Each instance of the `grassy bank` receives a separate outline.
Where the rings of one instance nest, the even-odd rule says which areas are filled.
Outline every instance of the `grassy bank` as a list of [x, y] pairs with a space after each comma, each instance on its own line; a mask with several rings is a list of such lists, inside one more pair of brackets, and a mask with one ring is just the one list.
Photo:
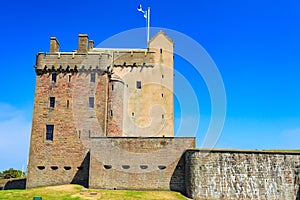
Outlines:
[[35, 197], [42, 197], [43, 200], [69, 200], [67, 199], [74, 200], [95, 200], [99, 199], [104, 200], [118, 199], [131, 200], [135, 199], [152, 200], [172, 199], [173, 200], [183, 200], [187, 198], [176, 192], [166, 191], [138, 191], [116, 190], [89, 190], [85, 189], [78, 185], [63, 185], [61, 186], [57, 186], [45, 187], [23, 190], [6, 190], [0, 191], [0, 200], [31, 200]]

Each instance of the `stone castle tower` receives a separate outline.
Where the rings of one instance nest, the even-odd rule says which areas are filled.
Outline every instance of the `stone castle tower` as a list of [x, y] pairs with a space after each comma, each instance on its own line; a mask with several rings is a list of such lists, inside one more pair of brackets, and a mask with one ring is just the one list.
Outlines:
[[50, 53], [37, 53], [35, 70], [36, 74], [36, 82], [33, 119], [27, 179], [27, 187], [75, 183], [94, 188], [123, 189], [168, 189], [181, 190], [184, 186], [184, 165], [180, 159], [184, 151], [195, 146], [195, 138], [174, 138], [173, 95], [173, 41], [164, 33], [160, 31], [149, 41], [148, 49], [106, 49], [94, 48], [94, 42], [85, 34], [78, 34], [78, 50], [70, 52], [59, 52], [59, 41], [53, 36], [50, 40]]

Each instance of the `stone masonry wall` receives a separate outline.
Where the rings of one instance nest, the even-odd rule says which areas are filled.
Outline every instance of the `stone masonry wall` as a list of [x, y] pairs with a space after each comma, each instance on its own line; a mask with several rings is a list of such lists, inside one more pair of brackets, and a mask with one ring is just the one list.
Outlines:
[[179, 191], [185, 194], [185, 178], [184, 157], [182, 157], [186, 149], [195, 147], [195, 138], [142, 138], [128, 138], [121, 137], [117, 138], [91, 138], [91, 153], [89, 186], [92, 188], [115, 189], [157, 190], [170, 190]]
[[299, 199], [299, 179], [300, 157], [300, 153], [278, 152], [248, 151], [222, 151], [214, 150], [210, 151], [200, 150], [188, 150], [186, 153], [186, 172], [187, 194], [190, 197], [196, 199], [251, 199], [294, 200]]

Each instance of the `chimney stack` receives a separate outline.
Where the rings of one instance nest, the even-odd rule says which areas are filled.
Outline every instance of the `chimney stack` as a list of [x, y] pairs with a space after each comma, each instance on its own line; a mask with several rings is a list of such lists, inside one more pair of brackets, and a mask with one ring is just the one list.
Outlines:
[[77, 53], [87, 53], [88, 49], [88, 34], [79, 34], [78, 37], [78, 48]]
[[94, 47], [94, 41], [93, 40], [89, 40], [89, 50], [92, 50]]
[[60, 45], [57, 39], [55, 38], [57, 37], [51, 37], [50, 40], [50, 51], [51, 53], [55, 52], [59, 52], [59, 49]]

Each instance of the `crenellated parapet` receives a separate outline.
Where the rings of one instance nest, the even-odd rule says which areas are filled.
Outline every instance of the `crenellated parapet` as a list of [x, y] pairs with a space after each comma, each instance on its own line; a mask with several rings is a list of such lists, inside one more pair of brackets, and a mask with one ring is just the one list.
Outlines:
[[134, 51], [126, 50], [121, 51], [112, 49], [104, 50], [99, 49], [95, 49], [95, 51], [84, 54], [77, 54], [77, 52], [68, 52], [44, 53], [42, 52], [37, 54], [37, 62], [35, 66], [35, 70], [38, 75], [49, 73], [100, 73], [107, 72], [114, 67], [129, 68], [138, 68], [140, 67], [153, 68], [155, 64], [155, 52], [150, 52], [146, 50], [141, 50], [133, 52]]

